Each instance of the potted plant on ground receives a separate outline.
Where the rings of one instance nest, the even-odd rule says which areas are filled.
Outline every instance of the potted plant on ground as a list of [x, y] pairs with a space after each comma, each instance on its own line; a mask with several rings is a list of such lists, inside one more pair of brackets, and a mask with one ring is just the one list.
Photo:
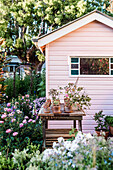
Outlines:
[[107, 140], [107, 138], [109, 133], [108, 128], [108, 126], [104, 118], [105, 118], [105, 115], [104, 115], [102, 110], [97, 113], [95, 113], [94, 118], [95, 122], [96, 120], [97, 126], [96, 125], [95, 130], [98, 136], [102, 136], [104, 131], [105, 135], [104, 135]]
[[106, 116], [105, 119], [105, 121], [109, 126], [110, 133], [113, 135], [113, 116]]

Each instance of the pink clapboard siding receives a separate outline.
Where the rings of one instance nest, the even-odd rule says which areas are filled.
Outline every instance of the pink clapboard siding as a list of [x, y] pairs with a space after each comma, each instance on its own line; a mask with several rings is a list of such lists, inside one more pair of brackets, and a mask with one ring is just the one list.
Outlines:
[[[68, 82], [75, 82], [77, 77], [69, 77], [69, 73], [68, 56], [95, 56], [93, 57], [100, 56], [113, 56], [113, 29], [99, 22], [95, 21], [92, 22], [64, 36], [46, 45], [46, 50], [47, 54], [46, 59], [48, 69], [47, 74], [47, 95], [50, 88], [57, 88], [58, 86], [62, 86], [62, 87], [68, 84]], [[79, 86], [83, 86], [86, 92], [92, 99], [91, 103], [92, 103], [90, 110], [87, 110], [86, 114], [88, 115], [84, 117], [83, 124], [83, 132], [89, 132], [93, 133], [95, 125], [95, 120], [94, 122], [93, 117], [94, 113], [100, 111], [98, 110], [103, 110], [106, 115], [113, 115], [113, 78], [109, 76], [107, 77], [86, 77], [80, 76], [79, 79], [78, 84]], [[49, 124], [49, 128], [69, 128], [72, 126], [72, 122], [68, 121], [67, 122], [59, 121], [50, 121]], [[61, 96], [62, 101], [63, 100], [63, 96]]]

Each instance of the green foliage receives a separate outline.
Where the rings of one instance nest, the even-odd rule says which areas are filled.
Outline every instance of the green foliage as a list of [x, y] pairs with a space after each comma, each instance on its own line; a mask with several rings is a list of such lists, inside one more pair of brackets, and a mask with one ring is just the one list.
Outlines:
[[6, 156], [2, 155], [0, 155], [0, 169], [3, 170], [13, 170], [17, 168], [15, 167], [13, 159], [9, 157], [7, 159]]
[[[35, 74], [37, 73], [33, 72], [32, 77], [32, 87], [33, 95], [37, 95], [39, 97], [45, 97], [45, 70], [41, 73]], [[20, 94], [22, 95], [26, 95], [24, 94], [30, 93], [31, 87], [30, 88], [31, 81], [31, 77], [30, 75], [26, 75], [24, 78], [24, 80], [22, 76], [16, 75], [15, 81], [16, 97], [15, 95], [16, 99]], [[8, 99], [11, 100], [14, 95], [13, 82], [13, 80], [14, 82], [13, 77], [10, 77], [6, 79], [4, 84], [7, 85], [8, 85], [6, 89], [6, 96], [8, 96]]]
[[113, 126], [113, 116], [106, 116], [105, 119], [106, 123], [111, 126]]
[[105, 116], [103, 113], [103, 111], [99, 111], [98, 113], [95, 113], [94, 118], [95, 122], [96, 120], [97, 126], [96, 125], [95, 130], [108, 130], [108, 127], [106, 121], [104, 120]]
[[45, 59], [43, 54], [38, 50], [32, 41], [33, 36], [38, 36], [38, 37], [52, 30], [57, 28], [62, 25], [67, 23], [95, 9], [102, 11], [107, 14], [112, 15], [111, 13], [106, 10], [107, 9], [109, 5], [109, 1], [105, 0], [92, 0], [94, 1], [86, 0], [42, 0], [28, 0], [24, 1], [22, 0], [16, 1], [18, 0], [12, 0], [14, 1], [7, 0], [7, 4], [5, 0], [1, 0], [0, 3], [0, 37], [2, 37], [6, 39], [6, 45], [5, 47], [9, 55], [10, 54], [16, 55], [23, 60], [28, 61], [32, 63], [35, 63], [35, 66], [39, 66]]

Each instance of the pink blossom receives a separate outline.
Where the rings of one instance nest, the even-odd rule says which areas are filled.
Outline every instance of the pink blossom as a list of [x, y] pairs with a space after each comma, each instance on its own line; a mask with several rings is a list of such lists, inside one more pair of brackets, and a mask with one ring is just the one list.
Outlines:
[[11, 109], [9, 108], [8, 107], [7, 112], [11, 112]]
[[30, 110], [32, 107], [30, 104], [29, 106]]
[[3, 124], [4, 122], [5, 121], [0, 121], [0, 124]]
[[4, 114], [0, 117], [3, 119], [7, 117], [7, 116], [8, 115]]
[[20, 102], [15, 102], [15, 105], [18, 105], [19, 103]]
[[29, 119], [28, 122], [32, 122], [32, 119]]
[[21, 122], [19, 125], [20, 128], [24, 126], [23, 122], [22, 124]]
[[29, 119], [29, 117], [27, 116], [23, 117], [26, 119]]
[[24, 99], [24, 96], [22, 96], [22, 99]]
[[34, 123], [37, 121], [35, 120], [31, 121]]
[[27, 123], [26, 119], [22, 121], [24, 122], [22, 123], [26, 124]]
[[94, 66], [94, 63], [92, 63], [92, 66]]
[[17, 119], [12, 119], [11, 122], [15, 122], [16, 120]]
[[7, 129], [6, 132], [6, 133], [10, 133], [12, 130], [11, 129]]
[[37, 121], [38, 117], [38, 115], [36, 118]]
[[7, 103], [7, 107], [10, 107], [11, 105], [11, 103]]
[[29, 95], [28, 94], [24, 96], [28, 97], [26, 98], [29, 98]]
[[4, 111], [7, 111], [7, 108], [4, 108]]
[[14, 132], [13, 135], [14, 136], [18, 135], [18, 132]]
[[13, 116], [13, 113], [11, 113], [7, 115], [10, 117]]
[[65, 97], [69, 97], [67, 93], [65, 96]]

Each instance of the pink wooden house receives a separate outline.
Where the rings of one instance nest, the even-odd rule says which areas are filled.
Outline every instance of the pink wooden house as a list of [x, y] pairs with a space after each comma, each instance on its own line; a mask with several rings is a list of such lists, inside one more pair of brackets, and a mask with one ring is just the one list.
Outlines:
[[[110, 17], [96, 10], [80, 18], [69, 23], [54, 31], [39, 38], [36, 44], [41, 50], [46, 52], [46, 97], [48, 97], [48, 93], [49, 89], [67, 85], [70, 82], [75, 82], [78, 76], [79, 77], [78, 86], [82, 86], [91, 99], [92, 104], [89, 111], [88, 109], [86, 113], [88, 115], [84, 117], [83, 124], [83, 132], [94, 132], [95, 122], [93, 118], [94, 113], [103, 110], [106, 115], [113, 115], [113, 18]], [[67, 128], [72, 126], [72, 122], [67, 121], [67, 122], [58, 121], [52, 122], [52, 120], [49, 124], [49, 128], [57, 127], [58, 128]]]

